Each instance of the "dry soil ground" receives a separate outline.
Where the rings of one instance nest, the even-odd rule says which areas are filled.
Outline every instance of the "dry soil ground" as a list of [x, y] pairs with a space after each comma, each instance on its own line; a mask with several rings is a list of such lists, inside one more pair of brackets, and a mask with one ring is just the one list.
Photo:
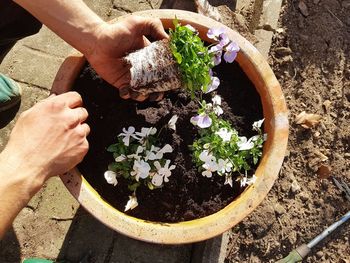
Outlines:
[[[314, 0], [304, 1], [284, 1], [279, 23], [280, 27], [275, 34], [269, 58], [269, 62], [281, 84], [290, 114], [290, 135], [288, 151], [279, 177], [268, 197], [255, 211], [231, 232], [231, 239], [227, 253], [227, 262], [274, 262], [302, 243], [307, 243], [350, 209], [350, 203], [333, 183], [331, 177], [341, 178], [350, 185], [350, 125], [350, 0]], [[346, 224], [323, 243], [315, 248], [305, 262], [350, 262], [350, 224]], [[302, 111], [321, 115], [321, 121], [311, 129], [306, 129], [297, 124], [295, 118]], [[321, 176], [319, 170], [322, 165], [326, 172]]]

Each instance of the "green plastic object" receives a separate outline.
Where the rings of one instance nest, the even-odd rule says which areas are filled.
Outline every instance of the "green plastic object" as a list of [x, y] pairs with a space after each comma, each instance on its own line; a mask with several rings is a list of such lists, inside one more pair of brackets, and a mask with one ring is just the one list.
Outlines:
[[292, 250], [287, 257], [284, 258], [276, 262], [277, 263], [290, 263], [301, 262], [303, 258], [300, 255], [296, 250]]
[[21, 263], [56, 263], [53, 261], [44, 259], [34, 258], [29, 258], [31, 259], [26, 259]]
[[19, 85], [14, 81], [8, 77], [0, 73], [0, 112], [4, 111], [14, 106], [20, 102], [21, 96], [21, 90]]

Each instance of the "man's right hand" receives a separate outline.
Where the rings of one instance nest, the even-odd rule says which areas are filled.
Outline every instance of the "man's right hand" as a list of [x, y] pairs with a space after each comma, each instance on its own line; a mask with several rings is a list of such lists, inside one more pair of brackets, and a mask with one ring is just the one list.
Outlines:
[[18, 173], [22, 171], [30, 171], [32, 175], [37, 177], [32, 179], [38, 183], [38, 187], [51, 176], [59, 175], [71, 169], [81, 161], [87, 152], [89, 147], [88, 142], [86, 138], [90, 131], [89, 126], [84, 122], [88, 116], [87, 110], [82, 107], [82, 98], [77, 92], [69, 92], [59, 95], [52, 95], [21, 114], [14, 128], [11, 133], [9, 141], [5, 149], [1, 154], [1, 162]]

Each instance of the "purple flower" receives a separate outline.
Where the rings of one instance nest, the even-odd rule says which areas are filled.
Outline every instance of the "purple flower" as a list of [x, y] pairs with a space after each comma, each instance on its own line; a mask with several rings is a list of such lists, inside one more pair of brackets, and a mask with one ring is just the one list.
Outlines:
[[209, 53], [214, 53], [213, 62], [214, 60], [214, 65], [217, 65], [221, 63], [222, 51], [222, 46], [219, 44], [214, 46], [209, 49]]
[[223, 47], [227, 45], [230, 41], [228, 37], [225, 33], [221, 33], [218, 38], [219, 42], [219, 46], [220, 45]]
[[212, 122], [211, 118], [206, 114], [199, 114], [201, 115], [197, 115], [191, 118], [190, 121], [193, 125], [196, 125], [200, 127], [201, 128], [207, 128], [211, 126]]
[[207, 33], [208, 38], [212, 39], [217, 40], [220, 35], [220, 34], [225, 33], [225, 29], [223, 28], [210, 28]]
[[237, 55], [237, 53], [240, 49], [236, 42], [231, 42], [225, 49], [226, 51], [224, 55], [224, 60], [229, 63], [232, 63], [235, 59]]
[[219, 78], [215, 77], [212, 76], [211, 78], [212, 82], [208, 85], [207, 90], [205, 93], [209, 93], [217, 89], [220, 84], [220, 82]]

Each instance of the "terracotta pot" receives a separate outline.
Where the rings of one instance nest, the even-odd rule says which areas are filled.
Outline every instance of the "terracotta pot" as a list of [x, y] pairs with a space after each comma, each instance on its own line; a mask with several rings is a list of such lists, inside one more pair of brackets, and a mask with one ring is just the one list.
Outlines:
[[[132, 238], [155, 243], [168, 244], [176, 244], [196, 242], [208, 239], [218, 235], [233, 227], [241, 221], [259, 205], [268, 193], [277, 178], [285, 153], [288, 137], [288, 121], [286, 104], [279, 84], [274, 74], [268, 64], [259, 52], [245, 39], [238, 33], [209, 18], [191, 12], [176, 10], [151, 10], [134, 13], [138, 15], [160, 18], [165, 28], [169, 28], [173, 26], [172, 22], [175, 15], [182, 24], [190, 24], [198, 30], [201, 38], [206, 41], [211, 42], [206, 36], [207, 30], [212, 27], [225, 27], [230, 38], [236, 41], [241, 49], [236, 60], [257, 89], [262, 101], [265, 124], [265, 130], [268, 135], [268, 139], [264, 146], [263, 156], [256, 171], [257, 180], [254, 184], [246, 189], [238, 198], [221, 210], [209, 216], [194, 220], [176, 223], [164, 223], [150, 222], [129, 216], [119, 211], [104, 201], [76, 168], [61, 176], [62, 181], [74, 197], [79, 201], [82, 206], [103, 223], [113, 229]], [[70, 90], [74, 81], [80, 72], [86, 60], [81, 54], [76, 53], [66, 59], [59, 70], [53, 85], [53, 92], [62, 93]]]

